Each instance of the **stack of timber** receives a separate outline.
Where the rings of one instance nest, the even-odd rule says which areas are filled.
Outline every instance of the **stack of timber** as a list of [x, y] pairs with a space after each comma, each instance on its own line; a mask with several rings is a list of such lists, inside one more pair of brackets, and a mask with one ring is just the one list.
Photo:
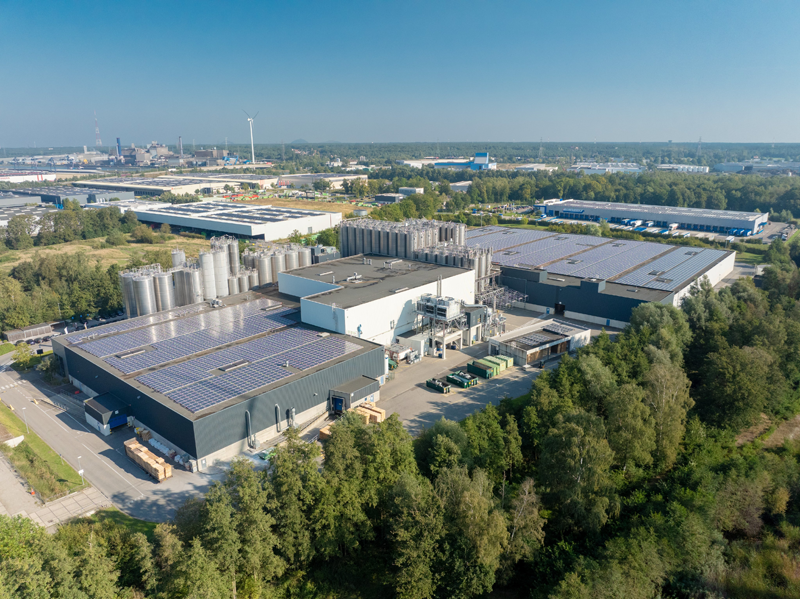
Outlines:
[[136, 439], [130, 439], [124, 443], [126, 455], [136, 463], [151, 476], [159, 482], [162, 482], [173, 475], [172, 466], [162, 458], [157, 456], [145, 447], [140, 444]]

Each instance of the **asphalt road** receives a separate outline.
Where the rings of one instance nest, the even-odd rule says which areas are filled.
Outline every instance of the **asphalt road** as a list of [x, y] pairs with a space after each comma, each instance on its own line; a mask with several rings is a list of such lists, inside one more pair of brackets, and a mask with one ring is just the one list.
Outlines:
[[0, 373], [0, 397], [4, 403], [13, 407], [19, 417], [26, 420], [30, 429], [41, 437], [70, 464], [77, 470], [82, 467], [86, 479], [121, 509], [135, 517], [153, 521], [163, 521], [172, 517], [177, 509], [187, 498], [202, 495], [215, 480], [221, 478], [223, 472], [218, 467], [209, 473], [195, 473], [174, 469], [174, 476], [163, 483], [158, 483], [126, 457], [122, 443], [135, 435], [131, 429], [122, 429], [107, 437], [88, 427], [82, 417], [82, 410], [74, 400], [35, 386], [13, 371], [5, 370]]

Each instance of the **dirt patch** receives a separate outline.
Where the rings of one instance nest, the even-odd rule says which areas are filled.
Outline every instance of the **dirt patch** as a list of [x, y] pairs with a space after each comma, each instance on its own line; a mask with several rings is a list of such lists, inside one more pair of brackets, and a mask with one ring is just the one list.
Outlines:
[[320, 200], [316, 201], [312, 200], [306, 200], [275, 198], [264, 198], [241, 203], [255, 205], [271, 205], [279, 207], [312, 210], [319, 210], [333, 212], [339, 212], [343, 214], [349, 213], [356, 209], [362, 209], [371, 212], [373, 208], [371, 207], [359, 206], [356, 204], [344, 201], [337, 201], [329, 202]]
[[767, 447], [778, 447], [782, 445], [786, 439], [790, 440], [800, 438], [800, 415], [798, 415], [793, 418], [780, 424], [773, 434], [766, 440], [765, 445]]
[[771, 421], [764, 413], [760, 414], [759, 421], [755, 424], [742, 432], [736, 437], [736, 445], [739, 446], [752, 442], [759, 436], [768, 430], [771, 425]]

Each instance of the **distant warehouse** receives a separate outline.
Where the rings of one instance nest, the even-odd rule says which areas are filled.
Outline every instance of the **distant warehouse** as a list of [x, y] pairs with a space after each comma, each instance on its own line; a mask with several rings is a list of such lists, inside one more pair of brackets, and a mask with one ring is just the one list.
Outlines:
[[150, 202], [133, 204], [130, 208], [136, 215], [139, 220], [146, 223], [165, 224], [185, 230], [217, 234], [227, 234], [242, 238], [263, 239], [269, 241], [288, 238], [295, 230], [303, 234], [313, 234], [338, 225], [342, 217], [340, 212], [329, 212], [213, 201], [172, 205], [164, 203]]
[[640, 221], [639, 225], [650, 227], [658, 227], [673, 228], [698, 231], [708, 231], [723, 234], [733, 233], [744, 236], [758, 233], [767, 223], [769, 217], [768, 213], [733, 211], [667, 206], [574, 200], [553, 201], [549, 200], [538, 206], [547, 216], [576, 220], [597, 221], [604, 220], [610, 223], [624, 223], [628, 221]]

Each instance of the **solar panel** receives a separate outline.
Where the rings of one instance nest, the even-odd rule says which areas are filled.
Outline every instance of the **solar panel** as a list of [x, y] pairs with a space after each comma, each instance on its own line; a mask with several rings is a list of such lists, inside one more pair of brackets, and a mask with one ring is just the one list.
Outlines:
[[104, 325], [83, 331], [70, 334], [66, 341], [72, 344], [75, 344], [92, 338], [125, 331], [173, 319], [177, 317], [202, 311], [207, 307], [204, 303], [200, 305], [183, 307], [176, 309], [147, 316], [130, 319]]
[[565, 325], [552, 323], [549, 323], [543, 327], [543, 330], [556, 334], [569, 336], [574, 329], [571, 327]]
[[547, 342], [552, 341], [552, 338], [544, 335], [534, 333], [517, 339], [515, 340], [531, 346], [537, 346], [543, 343]]

